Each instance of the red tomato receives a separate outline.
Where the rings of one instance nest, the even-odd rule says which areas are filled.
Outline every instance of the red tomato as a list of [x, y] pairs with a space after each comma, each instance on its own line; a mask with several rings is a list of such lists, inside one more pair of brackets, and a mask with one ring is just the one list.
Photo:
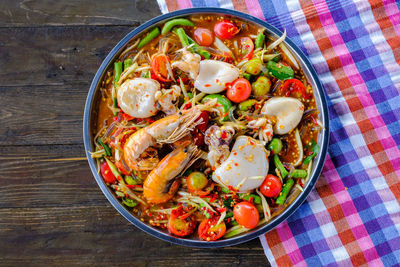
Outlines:
[[268, 174], [264, 180], [260, 187], [260, 191], [264, 196], [273, 198], [278, 196], [280, 193], [282, 189], [282, 184], [279, 178], [273, 175], [269, 174]]
[[107, 162], [104, 162], [101, 166], [100, 171], [101, 169], [101, 174], [105, 182], [110, 183], [112, 183], [116, 181], [116, 178], [112, 172]]
[[203, 221], [202, 221], [200, 225], [199, 224], [198, 233], [199, 237], [207, 241], [214, 241], [220, 238], [225, 234], [226, 230], [226, 226], [223, 220], [220, 224], [216, 225], [215, 225], [218, 221], [220, 217], [221, 216], [215, 216], [211, 218]]
[[168, 76], [167, 64], [169, 64], [169, 59], [166, 55], [162, 54], [155, 54], [152, 58], [151, 66], [156, 78], [157, 79], [163, 82], [167, 82], [171, 81], [170, 77], [169, 79], [167, 78]]
[[204, 144], [204, 135], [199, 129], [195, 129], [192, 133], [193, 139], [193, 141], [196, 146], [200, 146]]
[[203, 132], [207, 129], [207, 126], [209, 122], [209, 113], [206, 111], [202, 111], [199, 117], [198, 117], [196, 121], [200, 121], [198, 120], [202, 119], [202, 122], [196, 126], [196, 128]]
[[233, 211], [234, 218], [235, 218], [238, 223], [239, 224], [245, 227], [250, 229], [255, 227], [258, 225], [259, 221], [259, 214], [257, 209], [254, 205], [249, 202], [245, 201], [238, 203], [234, 206]]
[[217, 22], [214, 27], [214, 31], [217, 36], [218, 37], [222, 39], [230, 39], [234, 37], [240, 31], [239, 28], [237, 28], [235, 24], [227, 20], [222, 20], [224, 21]]
[[208, 29], [198, 27], [194, 32], [194, 37], [196, 42], [201, 46], [209, 46], [213, 43], [214, 39], [213, 32]]
[[243, 58], [251, 59], [253, 55], [254, 48], [254, 44], [250, 37], [243, 37], [240, 39], [241, 45], [241, 53]]
[[114, 163], [116, 164], [115, 165], [122, 174], [126, 175], [130, 175], [130, 171], [126, 170], [126, 169], [122, 163], [123, 162], [118, 161]]
[[293, 78], [294, 79], [289, 79], [284, 82], [282, 88], [282, 92], [286, 97], [290, 96], [294, 94], [295, 96], [299, 98], [302, 97], [306, 99], [308, 97], [306, 93], [306, 90], [304, 85], [300, 80]]
[[183, 215], [184, 216], [179, 216], [176, 214], [172, 213], [168, 221], [168, 229], [172, 234], [183, 237], [188, 235], [192, 233], [194, 230], [196, 226], [196, 221], [194, 217], [193, 216], [189, 216], [187, 217]]
[[251, 87], [250, 83], [247, 79], [241, 78], [235, 80], [232, 84], [227, 90], [227, 98], [236, 103], [239, 103], [245, 100], [250, 96], [251, 92]]

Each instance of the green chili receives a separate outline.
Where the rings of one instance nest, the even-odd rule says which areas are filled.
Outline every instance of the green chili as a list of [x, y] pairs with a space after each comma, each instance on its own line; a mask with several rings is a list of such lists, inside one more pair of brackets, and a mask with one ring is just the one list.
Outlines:
[[259, 48], [263, 47], [265, 38], [265, 35], [263, 33], [259, 33], [256, 39], [255, 43], [255, 47], [256, 49]]
[[243, 194], [239, 194], [239, 198], [244, 199], [242, 200], [250, 201], [250, 198], [253, 198], [253, 202], [256, 204], [261, 204], [261, 200], [260, 196], [254, 194], [250, 194], [242, 193]]
[[165, 23], [162, 29], [161, 33], [164, 34], [165, 34], [171, 31], [172, 28], [176, 26], [188, 26], [193, 27], [194, 25], [194, 23], [187, 19], [181, 18], [176, 18], [178, 19], [173, 19]]
[[292, 179], [290, 179], [286, 181], [285, 185], [284, 185], [280, 194], [276, 200], [276, 203], [279, 205], [283, 205], [290, 191], [294, 184], [294, 180]]
[[97, 139], [99, 140], [97, 141], [103, 148], [105, 152], [105, 155], [108, 156], [112, 156], [112, 153], [110, 148], [107, 144], [103, 143], [101, 139]]
[[290, 79], [294, 77], [294, 73], [293, 69], [288, 66], [283, 65], [279, 63], [277, 63], [273, 61], [268, 61], [267, 65], [268, 73], [277, 78], [281, 80], [283, 80]]
[[138, 49], [142, 48], [144, 46], [149, 43], [149, 42], [155, 38], [160, 35], [160, 29], [157, 27], [156, 27], [150, 31], [149, 34], [148, 34], [140, 41], [138, 45]]
[[119, 80], [122, 72], [122, 62], [114, 62], [114, 81], [115, 85]]
[[276, 167], [280, 172], [282, 178], [285, 178], [288, 174], [288, 172], [283, 165], [280, 160], [278, 156], [278, 155], [275, 154], [274, 157], [274, 162]]
[[307, 171], [302, 169], [295, 169], [291, 174], [290, 176], [293, 178], [305, 178], [307, 175]]
[[185, 47], [189, 45], [189, 42], [186, 34], [183, 28], [178, 28], [176, 31], [176, 33], [178, 36], [180, 40], [183, 47]]
[[128, 58], [129, 59], [124, 60], [124, 70], [130, 67], [133, 63], [132, 59]]
[[318, 144], [314, 141], [312, 141], [311, 150], [313, 153], [305, 158], [303, 162], [304, 165], [306, 165], [310, 163], [312, 159], [316, 156], [319, 151], [319, 147], [320, 148]]
[[229, 120], [229, 113], [228, 115], [229, 110], [232, 106], [232, 104], [230, 100], [224, 96], [223, 95], [215, 94], [205, 96], [202, 100], [202, 103], [205, 103], [211, 100], [216, 99], [217, 99], [217, 103], [219, 104], [216, 108], [220, 111], [221, 115], [220, 122], [227, 121]]
[[138, 202], [135, 201], [129, 198], [124, 198], [122, 201], [122, 203], [129, 207], [134, 207], [138, 205]]

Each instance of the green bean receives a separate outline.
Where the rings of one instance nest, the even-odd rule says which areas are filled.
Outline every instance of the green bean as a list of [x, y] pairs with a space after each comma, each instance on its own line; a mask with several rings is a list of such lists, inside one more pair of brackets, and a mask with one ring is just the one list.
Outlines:
[[107, 144], [103, 143], [101, 139], [98, 139], [97, 143], [98, 142], [104, 149], [106, 157], [107, 156], [112, 156], [112, 153], [110, 148]]
[[285, 185], [284, 185], [280, 194], [276, 200], [276, 204], [281, 205], [283, 205], [290, 191], [294, 184], [294, 180], [292, 179], [290, 179], [286, 181]]
[[111, 171], [117, 179], [119, 181], [121, 178], [122, 180], [122, 176], [119, 172], [116, 167], [109, 159], [105, 158], [106, 161], [109, 166]]
[[177, 34], [180, 40], [183, 47], [185, 47], [189, 45], [189, 42], [186, 34], [183, 28], [178, 28], [176, 31]]
[[193, 51], [198, 54], [202, 56], [206, 59], [208, 59], [212, 56], [211, 55], [208, 51], [201, 49], [200, 48], [200, 47], [193, 39], [186, 35], [190, 46], [190, 44], [195, 44], [191, 47], [193, 47]]
[[122, 62], [114, 62], [114, 81], [115, 85], [119, 80], [122, 72]]
[[125, 60], [124, 63], [124, 70], [130, 67], [133, 63], [132, 59], [129, 58]]
[[296, 169], [292, 172], [291, 177], [294, 178], [305, 178], [307, 175], [307, 171], [302, 169]]
[[247, 201], [250, 201], [250, 198], [253, 198], [253, 202], [256, 204], [261, 204], [261, 200], [260, 196], [253, 194], [248, 194], [242, 193], [244, 194], [239, 194], [239, 198], [243, 199]]
[[274, 157], [274, 162], [276, 167], [280, 172], [282, 178], [285, 178], [288, 174], [288, 172], [283, 165], [280, 160], [278, 156], [278, 155], [275, 154]]
[[222, 186], [220, 187], [222, 192], [224, 193], [228, 193], [226, 194], [231, 193], [229, 189], [225, 187]]
[[138, 49], [142, 48], [144, 46], [149, 43], [149, 42], [155, 38], [160, 35], [160, 29], [157, 27], [156, 27], [150, 31], [149, 34], [148, 34], [140, 41], [138, 45]]
[[255, 47], [256, 49], [259, 48], [263, 47], [265, 38], [265, 35], [263, 33], [259, 33], [256, 39], [255, 43]]
[[283, 144], [282, 146], [282, 141], [278, 138], [273, 138], [269, 144], [268, 147], [269, 150], [274, 152], [274, 154], [279, 154], [281, 152], [282, 148]]
[[113, 100], [113, 105], [114, 111], [113, 109], [113, 114], [115, 117], [118, 113], [117, 110], [118, 106], [118, 102], [116, 97], [114, 97]]
[[194, 23], [187, 19], [181, 18], [177, 18], [179, 19], [173, 19], [165, 23], [162, 29], [161, 33], [164, 34], [165, 34], [171, 31], [172, 28], [179, 25], [180, 26], [188, 26], [193, 27], [194, 25]]
[[129, 185], [136, 185], [137, 183], [137, 181], [131, 176], [127, 176], [129, 175], [125, 176], [125, 182]]
[[135, 201], [129, 198], [124, 198], [122, 201], [122, 203], [129, 207], [133, 208], [134, 207], [138, 205], [138, 202]]
[[316, 156], [319, 150], [319, 145], [314, 141], [312, 141], [311, 151], [313, 152], [312, 154], [308, 156], [304, 159], [303, 164], [306, 165], [310, 163], [312, 159]]

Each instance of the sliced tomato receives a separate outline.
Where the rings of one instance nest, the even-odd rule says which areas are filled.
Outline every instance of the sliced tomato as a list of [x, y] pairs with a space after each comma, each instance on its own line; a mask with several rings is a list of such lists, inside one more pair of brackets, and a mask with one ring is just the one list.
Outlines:
[[242, 37], [240, 40], [241, 48], [241, 52], [242, 58], [245, 58], [250, 59], [253, 57], [254, 45], [253, 41], [248, 37]]
[[222, 39], [230, 39], [234, 37], [235, 35], [239, 33], [240, 29], [232, 22], [227, 20], [222, 20], [224, 21], [217, 22], [214, 27], [214, 31], [217, 36], [218, 37]]
[[300, 80], [293, 78], [294, 79], [289, 79], [284, 82], [282, 86], [282, 92], [286, 97], [290, 96], [294, 96], [294, 97], [307, 99], [310, 96], [306, 93], [306, 89], [304, 85]]
[[245, 227], [250, 229], [255, 227], [258, 225], [259, 221], [259, 214], [257, 209], [252, 203], [245, 201], [238, 203], [234, 206], [233, 211], [234, 218], [235, 218], [238, 223], [239, 224]]
[[130, 175], [131, 173], [127, 170], [126, 169], [122, 163], [121, 161], [117, 161], [116, 160], [115, 165], [122, 174], [126, 175]]
[[239, 103], [249, 98], [249, 97], [251, 93], [251, 87], [250, 83], [247, 79], [241, 78], [240, 78], [236, 80], [228, 87], [227, 92], [227, 98], [232, 101], [236, 103]]
[[271, 174], [268, 174], [264, 180], [260, 187], [260, 191], [264, 196], [273, 198], [278, 196], [280, 193], [282, 189], [282, 184], [279, 178]]
[[210, 46], [213, 42], [214, 40], [214, 36], [212, 32], [208, 29], [199, 27], [194, 32], [194, 37], [196, 42], [201, 46]]
[[220, 217], [221, 216], [215, 216], [211, 218], [203, 221], [202, 221], [200, 225], [199, 224], [198, 233], [199, 237], [207, 241], [213, 241], [217, 240], [223, 236], [225, 234], [226, 230], [226, 226], [224, 222], [223, 221], [217, 225], [216, 225]]
[[173, 234], [177, 236], [182, 236], [180, 237], [186, 236], [192, 233], [194, 230], [196, 226], [196, 221], [194, 217], [194, 216], [189, 215], [189, 216], [184, 215], [186, 214], [180, 215], [179, 215], [172, 213], [169, 218], [168, 223], [168, 230]]
[[209, 122], [209, 113], [206, 111], [202, 111], [200, 115], [197, 119], [196, 121], [202, 120], [202, 122], [196, 126], [196, 128], [203, 132], [207, 129], [207, 126]]
[[101, 174], [105, 182], [110, 183], [114, 183], [116, 181], [116, 177], [115, 177], [106, 161], [101, 165], [100, 169], [101, 173]]
[[152, 56], [152, 59], [151, 66], [154, 73], [155, 78], [163, 82], [170, 82], [171, 80], [172, 79], [168, 78], [168, 73], [167, 64], [169, 64], [169, 59], [166, 55], [162, 54], [156, 54]]

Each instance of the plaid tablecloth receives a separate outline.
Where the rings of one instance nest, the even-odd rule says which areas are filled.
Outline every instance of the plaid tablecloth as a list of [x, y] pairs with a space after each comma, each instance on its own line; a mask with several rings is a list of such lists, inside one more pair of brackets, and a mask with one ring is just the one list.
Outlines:
[[328, 99], [331, 127], [329, 151], [322, 175], [304, 204], [285, 222], [272, 231], [260, 237], [266, 256], [273, 266], [309, 265], [314, 266], [349, 266], [354, 265], [387, 266], [400, 265], [400, 151], [400, 65], [400, 3], [392, 0], [329, 0], [325, 1], [291, 0], [191, 0], [158, 0], [161, 11], [165, 13], [178, 9], [209, 6], [236, 9], [267, 21], [281, 30], [286, 28], [288, 36], [308, 55], [325, 87]]

